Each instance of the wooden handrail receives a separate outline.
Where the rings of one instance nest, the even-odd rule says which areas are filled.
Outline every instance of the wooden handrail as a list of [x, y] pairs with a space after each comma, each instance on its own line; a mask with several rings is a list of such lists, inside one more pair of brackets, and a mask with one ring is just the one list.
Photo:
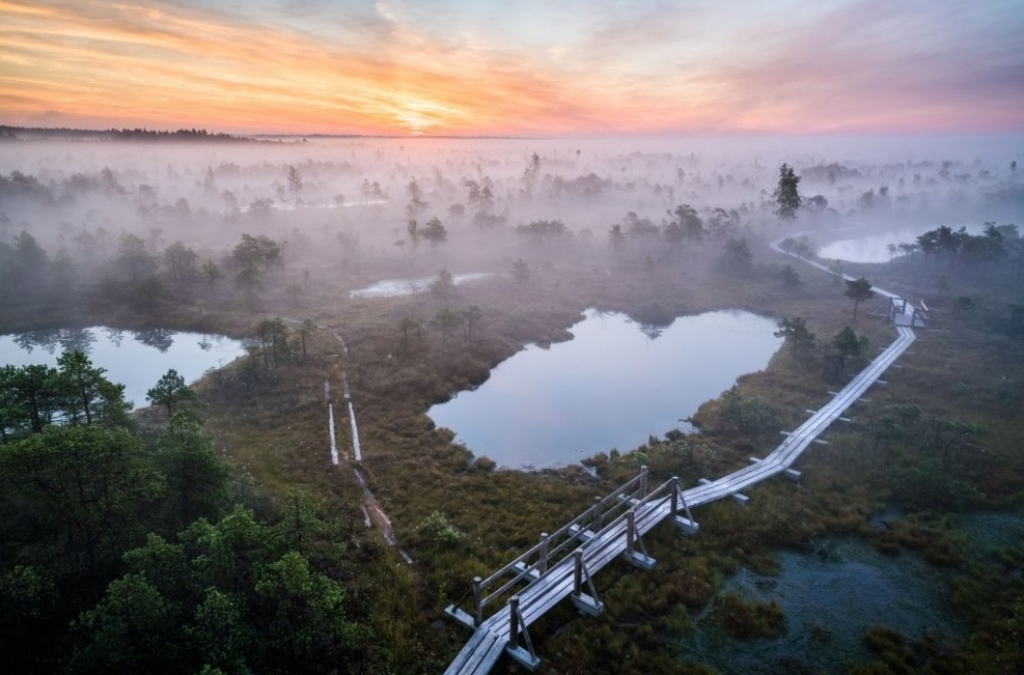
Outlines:
[[[645, 492], [647, 485], [647, 467], [643, 466], [637, 475], [603, 498], [595, 498], [595, 503], [588, 509], [536, 544], [532, 546], [509, 563], [478, 582], [474, 578], [474, 617], [482, 616], [482, 610], [496, 597], [500, 597], [524, 580], [532, 581], [534, 570], [542, 574], [552, 567], [551, 560], [559, 553], [579, 540], [585, 531], [582, 525], [587, 521], [593, 521], [595, 513], [605, 515], [627, 505], [637, 492]], [[512, 578], [494, 590], [489, 590], [496, 581], [513, 572]], [[654, 491], [639, 498], [643, 500], [660, 491], [663, 486]], [[536, 570], [543, 559], [545, 570]], [[534, 556], [538, 556], [538, 562], [529, 562]], [[612, 504], [605, 514], [604, 507]], [[627, 496], [626, 502], [619, 499], [623, 496]], [[611, 522], [618, 522], [617, 518]], [[575, 525], [578, 529], [573, 531]]]

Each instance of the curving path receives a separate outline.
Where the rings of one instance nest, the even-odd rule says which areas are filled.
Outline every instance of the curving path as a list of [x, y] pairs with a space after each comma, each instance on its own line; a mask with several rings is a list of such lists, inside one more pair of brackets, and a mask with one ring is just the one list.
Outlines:
[[[909, 318], [909, 326], [894, 315], [898, 337], [825, 405], [814, 413], [766, 457], [728, 475], [676, 493], [675, 479], [633, 499], [631, 509], [597, 532], [588, 532], [585, 543], [553, 565], [544, 562], [523, 568], [517, 579], [533, 579], [514, 597], [515, 603], [506, 604], [488, 618], [477, 623], [473, 635], [448, 668], [444, 675], [476, 674], [487, 675], [504, 652], [529, 669], [535, 669], [539, 662], [530, 643], [527, 628], [553, 606], [570, 596], [579, 604], [581, 568], [588, 578], [617, 558], [625, 556], [635, 562], [638, 556], [634, 548], [636, 539], [669, 517], [689, 533], [696, 532], [697, 524], [679, 515], [679, 502], [687, 509], [729, 496], [745, 499], [739, 491], [782, 472], [799, 477], [789, 468], [807, 447], [867, 391], [916, 339], [912, 326], [918, 325], [914, 308], [893, 293], [875, 288], [875, 292], [890, 298], [897, 312]], [[600, 601], [583, 595], [583, 603], [594, 609], [590, 613], [600, 613]], [[448, 613], [465, 622], [473, 618], [453, 606]], [[836, 274], [820, 263], [800, 259], [830, 274]], [[643, 554], [639, 565], [650, 569], [654, 562]], [[780, 249], [776, 241], [771, 247], [783, 254], [796, 256]], [[842, 274], [847, 281], [853, 278]]]

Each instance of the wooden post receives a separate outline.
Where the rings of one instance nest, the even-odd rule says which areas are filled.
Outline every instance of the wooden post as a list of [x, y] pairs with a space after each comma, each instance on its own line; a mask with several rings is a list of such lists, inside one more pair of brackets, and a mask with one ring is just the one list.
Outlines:
[[538, 569], [541, 576], [547, 572], [549, 534], [546, 532], [542, 532], [540, 536], [541, 542], [539, 553]]
[[626, 553], [631, 555], [634, 551], [635, 535], [635, 513], [631, 508], [627, 513], [626, 551]]
[[[515, 595], [509, 601], [510, 618], [509, 637], [506, 648], [506, 652], [511, 658], [531, 672], [535, 671], [539, 665], [540, 661], [536, 655], [525, 622], [520, 615], [519, 606], [519, 596]], [[522, 648], [519, 644], [520, 634], [525, 641], [526, 649]]]
[[593, 508], [594, 512], [594, 516], [592, 528], [595, 534], [602, 529], [602, 521], [601, 504], [602, 498], [595, 495]]
[[679, 495], [679, 481], [678, 477], [674, 476], [671, 479], [672, 484], [671, 499], [671, 507], [670, 516], [673, 517], [677, 516]]
[[[589, 573], [584, 566], [583, 558], [584, 554], [583, 549], [576, 549], [573, 554], [574, 563], [573, 591], [570, 597], [573, 603], [580, 612], [589, 616], [599, 616], [603, 611], [603, 605], [597, 597], [597, 593]], [[590, 594], [582, 593], [582, 585], [585, 579], [588, 585]]]
[[641, 471], [640, 491], [639, 498], [642, 499], [647, 495], [648, 479], [648, 468], [646, 464], [641, 467]]
[[513, 595], [509, 601], [510, 612], [509, 619], [509, 637], [508, 644], [512, 647], [518, 647], [519, 643], [519, 595]]
[[578, 597], [581, 593], [582, 577], [582, 572], [583, 562], [582, 564], [583, 550], [578, 549], [573, 552], [575, 565], [574, 570], [574, 586], [573, 595]]
[[479, 626], [482, 622], [482, 587], [481, 589], [482, 579], [480, 576], [475, 576], [473, 580], [474, 610], [474, 625]]

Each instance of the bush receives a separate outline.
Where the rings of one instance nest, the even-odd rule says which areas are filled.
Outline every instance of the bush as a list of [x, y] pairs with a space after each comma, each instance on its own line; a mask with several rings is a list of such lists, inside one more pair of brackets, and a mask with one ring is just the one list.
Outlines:
[[417, 526], [417, 532], [428, 542], [435, 545], [445, 547], [454, 545], [460, 542], [465, 535], [451, 524], [445, 515], [435, 510]]
[[735, 639], [751, 639], [761, 637], [778, 637], [786, 633], [786, 619], [781, 609], [775, 601], [767, 603], [747, 603], [735, 593], [728, 592], [720, 595], [717, 599], [713, 614], [716, 621]]

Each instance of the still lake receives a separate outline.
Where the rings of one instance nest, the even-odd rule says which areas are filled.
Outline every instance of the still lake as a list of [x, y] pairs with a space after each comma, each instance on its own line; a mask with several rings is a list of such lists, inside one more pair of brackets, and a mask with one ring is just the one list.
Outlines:
[[222, 336], [155, 329], [135, 331], [98, 327], [75, 329], [51, 329], [14, 334], [0, 335], [0, 365], [23, 366], [37, 364], [56, 366], [57, 358], [66, 351], [79, 350], [87, 354], [94, 366], [106, 369], [105, 377], [111, 381], [125, 385], [125, 398], [137, 407], [147, 406], [146, 394], [169, 369], [174, 369], [189, 383], [196, 382], [208, 369], [222, 367], [245, 353], [242, 342]]
[[521, 469], [568, 465], [612, 448], [628, 451], [675, 428], [691, 430], [683, 420], [695, 412], [701, 403], [729, 389], [740, 375], [763, 369], [783, 341], [773, 336], [776, 320], [734, 309], [678, 318], [654, 335], [622, 314], [587, 311], [584, 319], [572, 327], [573, 339], [543, 348], [533, 344], [496, 367], [488, 380], [475, 390], [460, 393], [448, 402], [431, 407], [428, 414], [439, 427], [448, 427], [477, 456], [488, 456], [501, 467]]

